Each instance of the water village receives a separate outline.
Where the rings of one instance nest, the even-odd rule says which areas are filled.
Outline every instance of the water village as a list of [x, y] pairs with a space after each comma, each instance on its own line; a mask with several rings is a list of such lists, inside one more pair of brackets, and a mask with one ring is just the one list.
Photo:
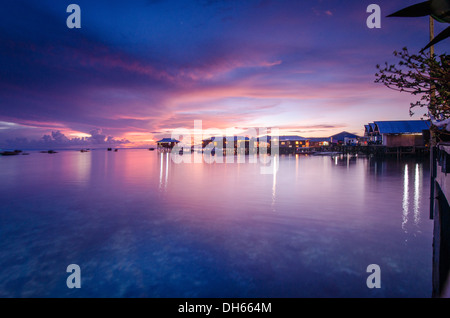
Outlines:
[[[360, 136], [344, 131], [329, 137], [317, 137], [309, 138], [298, 136], [279, 136], [276, 141], [279, 149], [279, 154], [348, 155], [398, 156], [407, 155], [429, 155], [430, 122], [422, 120], [403, 120], [401, 121], [377, 121], [364, 125], [364, 135]], [[225, 154], [254, 153], [264, 146], [270, 154], [273, 141], [271, 136], [256, 137], [240, 136], [230, 137], [212, 137], [202, 140], [201, 150], [207, 147], [212, 148], [212, 153], [222, 150]], [[163, 138], [156, 143], [158, 151], [171, 151], [180, 141], [170, 138]], [[186, 148], [181, 151], [191, 152], [197, 149], [193, 145]]]
[[[377, 121], [364, 125], [364, 135], [360, 136], [345, 131], [328, 137], [314, 137], [310, 138], [292, 135], [286, 136], [280, 136], [273, 140], [271, 136], [255, 137], [242, 136], [222, 137], [211, 137], [203, 140], [199, 148], [204, 149], [208, 147], [213, 149], [213, 153], [222, 150], [225, 154], [231, 152], [235, 154], [241, 153], [248, 154], [253, 148], [257, 151], [264, 146], [268, 153], [271, 154], [272, 142], [277, 141], [280, 154], [344, 155], [371, 155], [376, 156], [429, 155], [430, 122], [422, 120], [401, 120], [399, 121]], [[170, 152], [180, 141], [170, 138], [164, 138], [157, 141], [157, 150], [163, 152]], [[0, 151], [1, 156], [29, 155], [29, 153], [18, 150]], [[190, 149], [181, 149], [186, 152], [193, 152], [196, 147], [191, 143]], [[40, 151], [51, 154], [58, 153], [53, 150]], [[107, 151], [117, 152], [119, 149], [107, 148]], [[79, 150], [83, 152], [91, 152], [90, 148]], [[154, 147], [148, 149], [154, 151]]]

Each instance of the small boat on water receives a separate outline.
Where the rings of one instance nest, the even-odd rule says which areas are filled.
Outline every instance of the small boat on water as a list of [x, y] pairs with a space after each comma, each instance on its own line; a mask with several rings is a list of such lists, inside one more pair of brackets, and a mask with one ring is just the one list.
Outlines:
[[15, 150], [13, 151], [6, 151], [0, 152], [0, 155], [5, 156], [13, 156], [18, 155], [23, 151], [19, 150]]
[[154, 148], [149, 148], [149, 151], [154, 151], [156, 149]]
[[45, 153], [52, 154], [58, 153], [57, 152], [53, 150], [50, 150], [46, 151], [41, 151], [41, 153]]
[[79, 151], [83, 153], [84, 152], [88, 152], [91, 150], [85, 149], [81, 149], [81, 150]]

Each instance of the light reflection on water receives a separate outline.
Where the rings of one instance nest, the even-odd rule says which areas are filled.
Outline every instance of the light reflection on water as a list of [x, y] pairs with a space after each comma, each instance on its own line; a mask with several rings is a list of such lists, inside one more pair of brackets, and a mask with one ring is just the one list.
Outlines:
[[[159, 188], [162, 189], [166, 189], [168, 184], [168, 180], [170, 165], [169, 166], [170, 155], [167, 151], [166, 153], [161, 152], [160, 155], [160, 177]], [[164, 181], [163, 178], [163, 174], [164, 176]]]
[[[29, 156], [0, 157], [0, 202], [1, 206], [0, 275], [0, 296], [113, 297], [429, 297], [431, 293], [431, 246], [432, 224], [428, 217], [429, 172], [426, 160], [379, 160], [363, 158], [299, 156], [295, 155], [277, 157], [278, 173], [261, 174], [261, 164], [237, 160], [233, 163], [173, 163], [169, 154], [139, 150], [121, 150], [117, 153], [96, 150], [89, 153], [63, 151], [54, 155], [33, 153]], [[79, 290], [67, 290], [65, 267], [76, 262], [82, 269], [83, 287]], [[382, 290], [369, 290], [366, 286], [366, 266], [377, 263], [382, 269]]]
[[[415, 163], [412, 170], [406, 163], [404, 166], [403, 189], [403, 196], [402, 203], [403, 213], [402, 228], [406, 234], [408, 231], [408, 225], [414, 225], [414, 231], [420, 231], [419, 223], [421, 218], [420, 211], [420, 206], [423, 192], [422, 189], [423, 170], [422, 163]], [[410, 185], [409, 178], [413, 176], [414, 178], [414, 183]], [[411, 200], [410, 188], [414, 188], [413, 197]], [[412, 209], [411, 206], [411, 201], [412, 203]]]
[[403, 216], [402, 229], [406, 232], [405, 227], [408, 220], [409, 204], [409, 181], [408, 166], [409, 165], [405, 164], [404, 171], [403, 194]]
[[421, 197], [421, 176], [422, 178], [421, 170], [418, 163], [416, 163], [415, 168], [415, 172], [414, 193], [414, 222], [417, 226], [420, 220], [419, 205]]

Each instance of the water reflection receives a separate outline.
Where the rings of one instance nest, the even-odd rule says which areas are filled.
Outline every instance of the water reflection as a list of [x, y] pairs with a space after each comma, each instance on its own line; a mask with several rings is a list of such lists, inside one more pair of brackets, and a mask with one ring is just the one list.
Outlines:
[[420, 220], [419, 207], [420, 201], [420, 197], [421, 177], [422, 177], [421, 170], [418, 163], [416, 163], [415, 169], [415, 173], [414, 194], [414, 222], [417, 226]]
[[85, 182], [89, 179], [91, 171], [91, 161], [92, 163], [91, 153], [80, 153], [77, 157], [77, 165], [76, 163], [77, 169], [76, 178], [78, 182]]
[[332, 156], [331, 159], [332, 160], [334, 161], [334, 165], [339, 166], [345, 166], [348, 168], [352, 165], [356, 164], [357, 160], [357, 156], [347, 155], [335, 155], [337, 156]]
[[[160, 189], [164, 188], [166, 191], [168, 183], [169, 168], [170, 164], [169, 163], [170, 157], [170, 153], [168, 152], [161, 152], [159, 157], [160, 163], [160, 172], [159, 185], [159, 189]], [[164, 175], [164, 179], [163, 181], [163, 177]]]
[[[77, 291], [77, 296], [98, 297], [130, 297], [136, 295], [148, 297], [228, 297], [307, 297], [374, 296], [361, 279], [369, 262], [378, 263], [389, 276], [389, 288], [384, 288], [375, 296], [398, 297], [427, 297], [430, 285], [432, 224], [427, 219], [428, 165], [416, 160], [390, 160], [312, 156], [277, 156], [273, 158], [273, 175], [261, 174], [260, 165], [236, 162], [228, 164], [187, 163], [175, 164], [169, 154], [137, 150], [124, 150], [117, 153], [102, 151], [88, 153], [62, 152], [55, 156], [26, 156], [1, 160], [0, 178], [7, 179], [7, 187], [0, 185], [0, 205], [2, 209], [2, 235], [5, 239], [0, 241], [0, 268], [5, 269], [0, 275], [0, 295], [74, 296], [58, 278], [50, 281], [48, 277], [61, 277], [59, 268], [66, 268], [68, 260], [78, 259], [89, 267], [91, 277], [112, 277], [107, 281], [89, 281], [96, 288]], [[37, 281], [36, 277], [45, 284], [24, 285], [24, 281]], [[74, 187], [73, 182], [84, 182], [82, 187]]]
[[[410, 222], [411, 219], [414, 225], [417, 230], [421, 219], [420, 216], [420, 208], [422, 192], [423, 166], [421, 163], [416, 163], [413, 165], [414, 169], [410, 169], [410, 165], [406, 164], [404, 165], [403, 174], [403, 181], [402, 218], [402, 228], [405, 234], [409, 232], [407, 226]], [[413, 190], [413, 197], [411, 201], [411, 187]], [[410, 180], [414, 180], [413, 181], [412, 185]]]
[[403, 218], [402, 223], [402, 229], [407, 233], [406, 227], [406, 223], [408, 222], [409, 202], [409, 183], [408, 170], [408, 166], [406, 163], [404, 167], [403, 188], [403, 198], [402, 202], [403, 212], [402, 214]]
[[[389, 184], [391, 191], [396, 192], [401, 203], [401, 230], [403, 234], [415, 236], [421, 231], [421, 207], [424, 203], [422, 198], [425, 185], [423, 183], [423, 176], [424, 164], [423, 160], [412, 158], [395, 159], [393, 158], [359, 158], [347, 156], [335, 156], [330, 159], [333, 167], [347, 167], [347, 170], [352, 173], [353, 182], [359, 177], [363, 177], [367, 175], [363, 173], [359, 174], [359, 167], [363, 166], [367, 170], [368, 174], [376, 176], [377, 183], [370, 184], [363, 178], [358, 186], [353, 187], [354, 191], [363, 190], [359, 195], [367, 196], [372, 187], [378, 193], [379, 192], [378, 185], [383, 187]], [[401, 190], [397, 192], [395, 186], [396, 181]], [[350, 199], [354, 202], [358, 195]]]
[[[370, 157], [369, 159], [368, 157], [368, 163], [367, 167], [369, 173], [378, 176], [386, 175], [388, 173], [387, 170], [388, 163], [387, 160], [382, 160], [384, 159], [374, 157]], [[390, 165], [395, 167], [396, 172], [398, 168], [395, 163], [391, 162]]]
[[272, 160], [274, 161], [273, 164], [273, 173], [272, 192], [272, 208], [274, 208], [274, 206], [276, 198], [276, 194], [277, 176], [278, 169], [277, 168], [279, 163], [278, 162], [278, 156], [274, 155]]
[[57, 170], [60, 177], [67, 181], [72, 185], [85, 185], [89, 183], [91, 177], [92, 169], [92, 153], [73, 153], [72, 156], [63, 157], [63, 159], [53, 163], [49, 161], [47, 162], [41, 163], [39, 171], [44, 175], [48, 176], [51, 172]]

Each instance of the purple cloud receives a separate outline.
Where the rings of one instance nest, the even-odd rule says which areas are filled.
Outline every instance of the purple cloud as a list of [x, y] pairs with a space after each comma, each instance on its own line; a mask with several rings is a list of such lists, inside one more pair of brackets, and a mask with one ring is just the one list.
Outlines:
[[69, 138], [59, 131], [53, 131], [49, 136], [48, 134], [39, 139], [29, 139], [25, 137], [18, 137], [14, 139], [8, 139], [0, 143], [0, 147], [7, 149], [51, 149], [97, 147], [116, 147], [125, 145], [130, 143], [130, 141], [125, 139], [117, 139], [112, 136], [108, 136], [102, 133], [101, 129], [96, 129], [91, 131], [91, 136], [87, 137], [79, 137]]

